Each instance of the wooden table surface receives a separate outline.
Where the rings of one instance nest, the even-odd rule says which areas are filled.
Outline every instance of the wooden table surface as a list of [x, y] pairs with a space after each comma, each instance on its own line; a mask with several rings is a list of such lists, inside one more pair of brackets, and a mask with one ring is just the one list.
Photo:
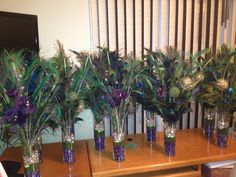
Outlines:
[[[76, 144], [76, 161], [73, 165], [68, 165], [63, 163], [62, 148], [62, 143], [58, 143], [44, 144], [43, 147], [43, 161], [40, 167], [40, 172], [42, 177], [69, 177], [67, 176], [74, 177], [91, 177], [89, 162], [87, 150], [86, 141], [77, 141]], [[1, 162], [3, 160], [11, 160], [15, 161], [22, 162], [21, 148], [7, 148], [7, 149], [0, 158]], [[19, 172], [21, 175], [23, 172], [23, 168], [21, 168]]]
[[[156, 142], [151, 144], [146, 141], [145, 134], [141, 134], [126, 136], [126, 141], [130, 147], [137, 145], [135, 149], [128, 148], [126, 151], [126, 158], [124, 162], [119, 163], [112, 160], [112, 138], [106, 138], [106, 147], [104, 151], [99, 152], [95, 150], [93, 140], [88, 140], [88, 146], [89, 156], [92, 174], [94, 176], [98, 176], [127, 175], [131, 174], [162, 170], [195, 165], [199, 165], [205, 163], [216, 161], [220, 161], [232, 159], [236, 159], [236, 141], [229, 137], [229, 143], [228, 147], [222, 149], [216, 146], [214, 142], [214, 139], [208, 140], [202, 136], [202, 129], [189, 129], [185, 130], [177, 130], [176, 149], [176, 156], [169, 158], [163, 154], [164, 147], [163, 136], [163, 132], [157, 133], [157, 138]], [[127, 141], [127, 138], [132, 138], [134, 141]]]

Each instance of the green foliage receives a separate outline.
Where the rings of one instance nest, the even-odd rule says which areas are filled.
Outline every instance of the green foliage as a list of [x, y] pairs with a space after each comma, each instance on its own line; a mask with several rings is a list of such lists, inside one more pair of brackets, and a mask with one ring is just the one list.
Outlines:
[[[5, 128], [2, 130], [6, 133], [6, 129], [10, 138], [14, 141], [20, 141], [21, 144], [27, 144], [30, 142], [34, 142], [41, 133], [49, 126], [49, 122], [53, 121], [53, 117], [55, 109], [54, 105], [48, 106], [55, 93], [56, 83], [58, 80], [58, 74], [51, 70], [50, 66], [45, 61], [40, 59], [35, 56], [32, 58], [32, 62], [28, 65], [25, 64], [24, 59], [24, 51], [22, 50], [20, 51], [12, 51], [8, 52], [6, 51], [1, 55], [0, 60], [1, 73], [0, 88], [0, 101], [3, 109], [0, 110], [0, 115], [3, 122]], [[9, 96], [8, 91], [14, 89], [15, 89], [21, 97], [29, 98], [35, 108], [32, 114], [26, 117], [26, 122], [22, 125], [9, 123], [4, 120], [4, 109], [9, 109], [14, 107], [16, 103], [15, 101], [16, 97]], [[34, 80], [33, 77], [35, 77], [35, 73], [37, 73], [37, 79]], [[33, 90], [31, 84], [33, 84]]]
[[188, 56], [175, 50], [170, 47], [164, 51], [160, 50], [152, 51], [147, 50], [147, 54], [145, 55], [143, 60], [144, 74], [148, 79], [143, 80], [139, 80], [141, 86], [140, 86], [136, 95], [135, 96], [137, 101], [141, 103], [147, 110], [159, 113], [164, 117], [165, 121], [177, 121], [181, 117], [183, 113], [189, 111], [189, 104], [193, 95], [199, 84], [204, 78], [203, 72], [202, 71], [208, 63], [208, 61], [201, 62], [197, 59], [206, 51], [199, 52], [194, 55]]
[[134, 102], [132, 95], [135, 89], [134, 87], [136, 80], [143, 76], [141, 62], [133, 59], [132, 56], [123, 57], [119, 55], [116, 51], [110, 51], [106, 48], [99, 47], [98, 53], [91, 55], [87, 54], [90, 58], [90, 69], [89, 73], [86, 78], [86, 86], [84, 89], [84, 96], [85, 105], [90, 108], [93, 112], [95, 119], [100, 119], [106, 115], [110, 115], [112, 121], [113, 127], [119, 129], [122, 125], [126, 117], [131, 113], [135, 111]]
[[225, 45], [223, 45], [216, 51], [215, 55], [212, 50], [207, 56], [207, 58], [213, 58], [213, 59], [204, 71], [205, 79], [200, 89], [200, 93], [198, 97], [198, 101], [206, 107], [215, 109], [218, 111], [226, 110], [224, 111], [234, 112], [236, 109], [236, 103], [235, 105], [236, 97], [236, 82], [235, 78], [236, 74], [236, 50], [232, 49]]
[[80, 62], [80, 58], [77, 58], [77, 63], [79, 60], [79, 66], [76, 65], [71, 59], [71, 57], [66, 54], [63, 46], [58, 40], [57, 43], [57, 51], [54, 57], [53, 57], [47, 62], [51, 65], [53, 70], [58, 73], [59, 77], [58, 83], [57, 86], [57, 91], [53, 101], [59, 108], [58, 117], [60, 118], [58, 124], [58, 125], [63, 124], [67, 124], [71, 122], [71, 121], [75, 122], [82, 119], [77, 116], [80, 111], [82, 111], [81, 105], [83, 104], [81, 100], [82, 100], [81, 90], [85, 85], [85, 83], [84, 83], [86, 75], [88, 71], [87, 62], [87, 58], [82, 58], [85, 60], [81, 61]]

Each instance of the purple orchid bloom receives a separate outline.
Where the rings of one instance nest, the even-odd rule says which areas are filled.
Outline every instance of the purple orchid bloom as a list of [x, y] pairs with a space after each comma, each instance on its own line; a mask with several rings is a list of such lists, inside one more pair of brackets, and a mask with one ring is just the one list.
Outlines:
[[32, 114], [35, 110], [35, 108], [33, 104], [24, 96], [22, 96], [18, 95], [18, 91], [17, 94], [15, 98], [15, 106], [11, 108], [7, 109], [6, 109], [4, 118], [6, 122], [10, 123], [14, 126], [19, 125], [19, 126], [23, 126], [25, 124], [27, 116]]
[[119, 89], [115, 88], [114, 90], [113, 88], [112, 94], [111, 98], [110, 96], [108, 100], [110, 104], [112, 107], [119, 106], [122, 99], [125, 99], [127, 97], [127, 93], [124, 91], [120, 91]]
[[26, 121], [26, 117], [21, 111], [19, 108], [20, 107], [15, 106], [17, 107], [14, 107], [10, 109], [9, 109], [5, 112], [5, 116], [4, 117], [6, 121], [7, 122], [12, 124], [15, 125], [23, 126], [24, 125]]
[[5, 116], [4, 117], [6, 122], [12, 122], [14, 120], [15, 114], [16, 116], [18, 112], [18, 108], [16, 107], [12, 107], [14, 108], [8, 109], [5, 111]]
[[33, 114], [33, 113], [35, 110], [35, 108], [33, 104], [28, 101], [27, 100], [25, 106], [24, 110], [24, 114], [29, 115]]
[[117, 99], [121, 97], [121, 91], [120, 90], [115, 88], [116, 89], [113, 89], [112, 93], [112, 97], [114, 98], [118, 98]]
[[18, 106], [24, 106], [26, 103], [26, 98], [23, 96], [17, 96], [15, 102], [17, 107]]
[[26, 116], [24, 114], [23, 115], [21, 111], [18, 112], [18, 117], [14, 122], [14, 123], [20, 125], [18, 126], [23, 126], [25, 124], [26, 120]]
[[122, 98], [125, 99], [126, 99], [128, 95], [124, 90], [122, 93]]
[[108, 101], [111, 107], [116, 107], [120, 105], [121, 100], [116, 98], [110, 97], [109, 96]]
[[163, 85], [162, 87], [157, 90], [157, 96], [161, 98], [166, 97], [167, 93], [167, 90], [166, 85]]
[[14, 97], [18, 96], [18, 90], [14, 88], [15, 89], [11, 89], [7, 90], [7, 95], [10, 97]]
[[26, 97], [22, 96], [18, 96], [17, 98], [16, 96], [16, 106], [19, 107], [24, 115], [30, 115], [35, 111], [35, 107], [34, 106]]

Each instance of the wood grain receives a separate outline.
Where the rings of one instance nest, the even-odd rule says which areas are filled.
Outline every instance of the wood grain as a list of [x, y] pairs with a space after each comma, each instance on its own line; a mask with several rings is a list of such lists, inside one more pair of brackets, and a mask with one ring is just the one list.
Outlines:
[[[62, 144], [60, 143], [43, 144], [43, 161], [40, 167], [40, 170], [41, 176], [46, 177], [61, 177], [72, 176], [89, 177], [91, 176], [88, 158], [87, 151], [86, 141], [79, 141], [77, 142], [76, 143], [76, 161], [75, 163], [71, 165], [67, 165], [63, 163], [62, 150]], [[15, 161], [22, 162], [21, 148], [19, 147], [17, 148], [8, 148], [0, 158], [1, 161], [6, 160], [10, 160]], [[23, 174], [23, 168], [21, 168], [19, 172], [19, 174]]]
[[119, 163], [112, 160], [112, 142], [111, 138], [106, 138], [106, 146], [105, 151], [99, 152], [94, 149], [94, 145], [93, 140], [88, 140], [88, 148], [92, 174], [94, 176], [109, 176], [130, 175], [136, 173], [141, 173], [161, 170], [172, 169], [182, 167], [187, 167], [195, 165], [198, 165], [209, 162], [227, 160], [236, 158], [236, 142], [229, 138], [229, 143], [228, 147], [222, 149], [216, 146], [213, 139], [209, 141], [202, 136], [202, 129], [191, 129], [187, 130], [178, 130], [177, 135], [176, 156], [171, 158], [167, 157], [163, 154], [163, 132], [157, 133], [157, 141], [151, 145], [147, 142], [144, 134], [130, 135], [125, 138], [132, 138], [134, 141], [128, 143], [133, 143], [137, 145], [136, 149], [127, 149], [126, 154], [126, 161]]

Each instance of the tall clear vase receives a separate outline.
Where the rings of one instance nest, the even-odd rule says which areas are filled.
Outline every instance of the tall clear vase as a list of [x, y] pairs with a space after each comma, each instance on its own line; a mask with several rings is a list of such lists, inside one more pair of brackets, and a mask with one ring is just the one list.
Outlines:
[[156, 121], [154, 113], [150, 111], [146, 111], [146, 132], [147, 140], [150, 142], [154, 142], [156, 139]]
[[40, 135], [37, 139], [36, 137], [36, 141], [34, 147], [33, 147], [36, 152], [37, 152], [39, 157], [39, 161], [42, 162], [43, 158], [42, 152], [43, 154], [42, 147], [42, 138]]
[[105, 147], [105, 130], [104, 119], [95, 119], [94, 122], [94, 137], [95, 149], [98, 150], [103, 150]]
[[205, 109], [204, 112], [204, 124], [203, 133], [206, 138], [208, 138], [212, 137], [215, 129], [215, 123], [216, 115], [216, 111], [213, 109]]
[[165, 154], [168, 156], [175, 156], [176, 152], [176, 122], [164, 122], [164, 144]]
[[40, 163], [38, 151], [34, 150], [35, 143], [29, 142], [23, 146], [23, 155], [24, 169], [25, 177], [40, 177]]
[[113, 123], [112, 131], [113, 133], [113, 159], [118, 162], [124, 161], [125, 159], [125, 149], [124, 132], [124, 119], [119, 119], [118, 117], [114, 118], [113, 116], [113, 121], [116, 123]]
[[222, 148], [227, 146], [228, 142], [229, 129], [229, 125], [230, 113], [226, 111], [220, 111], [222, 112], [218, 112], [217, 128], [216, 135], [216, 142], [217, 146], [221, 147]]
[[70, 123], [72, 122], [62, 125], [62, 136], [63, 152], [63, 159], [64, 163], [69, 164], [70, 164], [74, 163], [76, 159], [75, 158], [75, 138], [74, 127], [74, 123]]

